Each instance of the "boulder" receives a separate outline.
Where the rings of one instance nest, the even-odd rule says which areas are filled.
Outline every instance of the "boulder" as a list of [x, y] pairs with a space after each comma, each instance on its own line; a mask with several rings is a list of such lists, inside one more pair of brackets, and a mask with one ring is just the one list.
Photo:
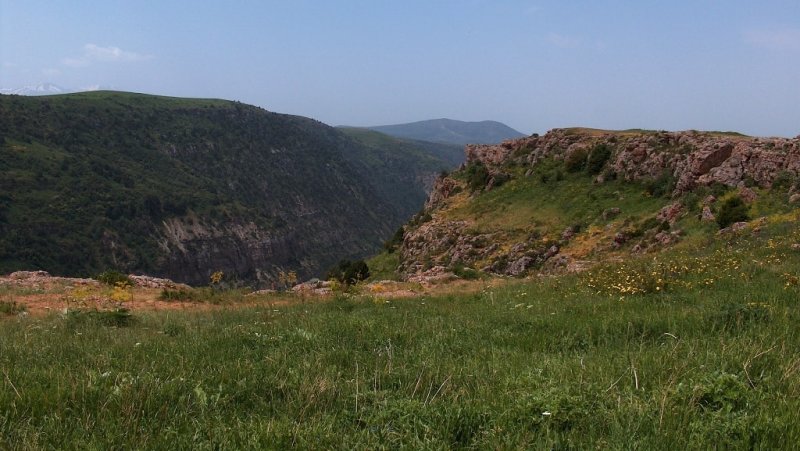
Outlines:
[[535, 259], [531, 257], [527, 256], [523, 256], [509, 264], [508, 268], [506, 270], [506, 274], [517, 277], [524, 274], [530, 266], [534, 263]]
[[747, 187], [741, 187], [739, 190], [739, 195], [742, 200], [746, 203], [751, 203], [755, 201], [758, 197], [756, 193], [751, 188]]
[[669, 224], [673, 224], [683, 215], [685, 211], [683, 205], [679, 202], [675, 202], [671, 204], [662, 208], [657, 215], [656, 219], [662, 222], [668, 222]]

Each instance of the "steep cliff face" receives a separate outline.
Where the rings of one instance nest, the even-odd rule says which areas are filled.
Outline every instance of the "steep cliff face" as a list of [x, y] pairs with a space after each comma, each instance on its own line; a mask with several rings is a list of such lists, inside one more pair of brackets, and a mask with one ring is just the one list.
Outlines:
[[[366, 256], [424, 203], [424, 180], [439, 171], [438, 160], [402, 153], [389, 162], [375, 156], [376, 151], [333, 128], [307, 118], [273, 113], [260, 108], [219, 100], [181, 99], [112, 92], [97, 92], [51, 97], [0, 96], [0, 273], [21, 269], [41, 269], [63, 275], [87, 275], [111, 268], [129, 272], [143, 272], [195, 284], [207, 283], [210, 273], [221, 270], [230, 278], [269, 285], [279, 270], [295, 270], [301, 278], [319, 275], [340, 259]], [[389, 194], [404, 198], [397, 202]]]
[[[687, 230], [716, 231], [714, 220], [720, 197], [740, 196], [754, 214], [794, 208], [793, 202], [800, 202], [800, 138], [755, 138], [731, 133], [695, 132], [606, 131], [587, 129], [555, 129], [543, 135], [507, 141], [497, 145], [468, 145], [465, 149], [467, 161], [460, 170], [437, 180], [426, 202], [426, 210], [407, 226], [400, 251], [400, 271], [411, 276], [468, 266], [490, 273], [516, 276], [541, 271], [579, 270], [594, 261], [625, 258], [625, 254], [657, 251], [680, 241]], [[780, 187], [770, 189], [779, 180]]]

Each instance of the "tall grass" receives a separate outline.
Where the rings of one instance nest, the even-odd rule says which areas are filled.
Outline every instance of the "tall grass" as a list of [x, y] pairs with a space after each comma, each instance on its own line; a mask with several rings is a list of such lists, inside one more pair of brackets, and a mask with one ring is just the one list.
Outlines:
[[[73, 315], [3, 320], [0, 335], [0, 448], [155, 448], [159, 449], [256, 448], [638, 448], [642, 449], [789, 448], [800, 441], [800, 351], [797, 273], [800, 269], [800, 255], [780, 244], [798, 238], [783, 224], [755, 239], [736, 237], [698, 247], [700, 255], [681, 252], [596, 269], [587, 274], [515, 283], [473, 294], [395, 301], [343, 295], [329, 302], [277, 307], [267, 305], [209, 313], [165, 312], [135, 314], [135, 320], [121, 322], [87, 321]], [[642, 290], [619, 291], [620, 279], [641, 285]]]

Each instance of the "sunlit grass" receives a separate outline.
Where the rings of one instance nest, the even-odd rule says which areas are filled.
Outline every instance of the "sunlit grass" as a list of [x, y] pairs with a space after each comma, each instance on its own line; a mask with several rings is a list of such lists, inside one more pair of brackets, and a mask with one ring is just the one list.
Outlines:
[[21, 448], [375, 448], [676, 448], [781, 448], [800, 440], [800, 337], [797, 332], [800, 254], [789, 246], [800, 239], [795, 223], [777, 221], [758, 233], [712, 238], [694, 251], [686, 249], [597, 268], [584, 274], [519, 281], [472, 292], [387, 301], [370, 294], [339, 294], [329, 301], [276, 303], [265, 295], [256, 306], [202, 313], [135, 313], [133, 318], [60, 315], [4, 319], [0, 333], [0, 445]]

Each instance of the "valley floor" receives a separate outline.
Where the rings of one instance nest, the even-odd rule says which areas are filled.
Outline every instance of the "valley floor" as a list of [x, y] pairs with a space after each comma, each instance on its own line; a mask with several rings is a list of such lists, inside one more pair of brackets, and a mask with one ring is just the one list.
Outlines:
[[473, 290], [431, 293], [403, 299], [386, 299], [371, 293], [333, 295], [327, 303], [256, 296], [239, 308], [223, 308], [245, 298], [237, 293], [219, 295], [220, 306], [201, 311], [162, 310], [102, 311], [76, 308], [62, 313], [19, 315], [19, 307], [31, 294], [8, 289], [0, 293], [6, 315], [0, 321], [0, 448], [154, 448], [159, 449], [274, 448], [328, 449], [377, 448], [603, 448], [686, 449], [727, 448], [790, 449], [800, 442], [800, 251], [792, 248], [800, 239], [796, 216], [771, 219], [760, 230], [693, 239], [672, 250], [621, 263], [596, 266], [585, 273], [488, 285], [485, 281], [471, 282]]

